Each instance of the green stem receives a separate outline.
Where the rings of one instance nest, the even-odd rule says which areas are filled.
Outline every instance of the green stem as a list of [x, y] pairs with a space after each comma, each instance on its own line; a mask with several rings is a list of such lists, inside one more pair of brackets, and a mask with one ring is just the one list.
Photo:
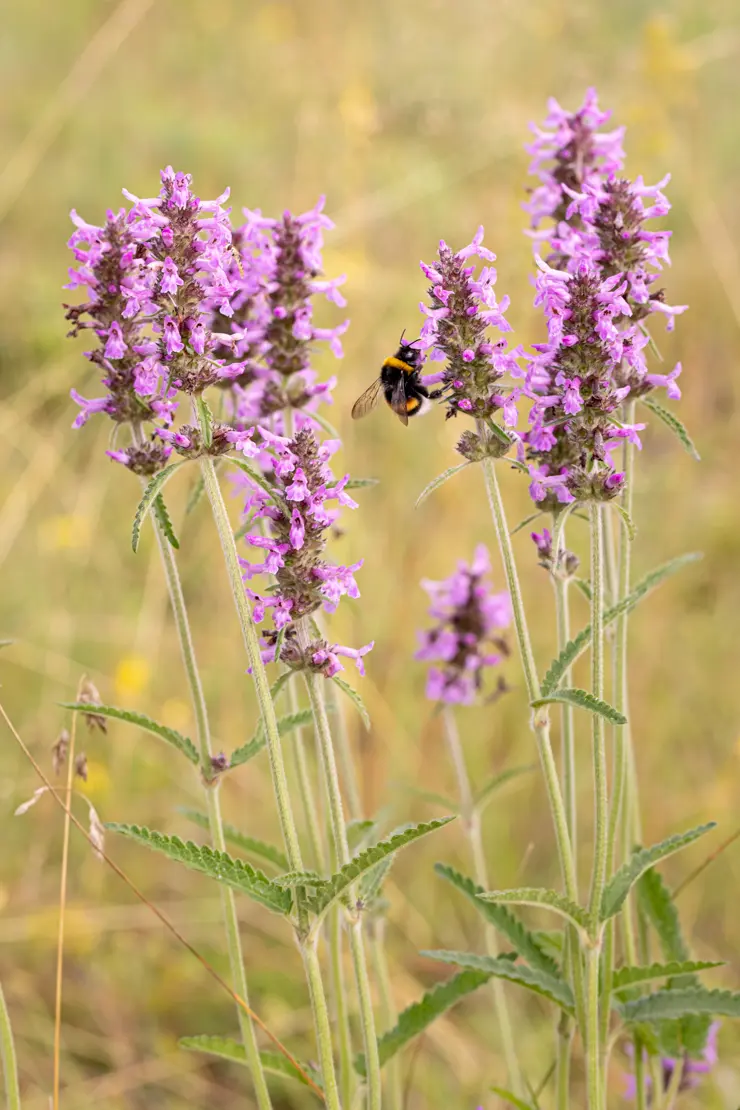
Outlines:
[[[384, 1033], [395, 1026], [397, 1018], [385, 948], [385, 921], [381, 916], [372, 921], [372, 931], [369, 936], [371, 955], [377, 984], [379, 989], [381, 1018]], [[400, 1060], [398, 1055], [386, 1063], [384, 1070], [386, 1082], [386, 1102], [389, 1110], [403, 1110], [403, 1087]]]
[[[565, 810], [571, 844], [577, 844], [577, 783], [574, 738], [574, 719], [572, 706], [564, 704], [561, 707], [561, 761]], [[552, 578], [555, 595], [558, 639], [558, 650], [561, 651], [570, 640], [570, 620], [569, 616], [568, 579], [556, 568], [553, 573]], [[571, 670], [569, 667], [562, 678], [566, 686], [571, 685]]]
[[[530, 703], [540, 697], [540, 685], [536, 670], [508, 526], [493, 459], [485, 458], [482, 463], [489, 502], [497, 535], [512, 605], [516, 635]], [[577, 889], [573, 853], [568, 830], [568, 823], [549, 734], [549, 715], [546, 706], [533, 713], [532, 724], [543, 772], [554, 825], [561, 868], [567, 896], [577, 902]]]
[[556, 1110], [570, 1110], [570, 1073], [573, 1033], [573, 1022], [566, 1014], [562, 1014], [558, 1022], [556, 1048]]
[[353, 1064], [352, 1042], [342, 953], [343, 949], [343, 937], [342, 930], [343, 910], [339, 905], [330, 910], [330, 947], [332, 974], [332, 986], [339, 1048], [340, 1084], [342, 1095], [342, 1105], [346, 1108], [350, 1108], [354, 1097], [355, 1085], [355, 1074]]
[[[201, 466], [206, 490], [219, 536], [237, 613], [255, 686], [267, 742], [268, 757], [283, 839], [291, 871], [303, 871], [303, 865], [296, 826], [291, 804], [276, 717], [264, 664], [261, 657], [259, 641], [242, 578], [232, 529], [211, 456], [201, 456]], [[307, 974], [327, 1105], [331, 1110], [341, 1110], [334, 1067], [328, 1011], [318, 958], [314, 945], [305, 941], [308, 935], [308, 915], [303, 898], [297, 896], [298, 934]], [[201, 405], [195, 408], [203, 426], [206, 421]]]
[[[155, 532], [168, 590], [182, 658], [195, 718], [203, 781], [207, 783], [212, 776], [211, 758], [212, 750], [208, 714], [181, 582], [173, 549], [156, 520]], [[248, 989], [234, 891], [219, 883], [230, 968], [234, 988], [245, 1003], [249, 1004]], [[254, 1027], [250, 1016], [241, 1007], [237, 1007], [240, 1031], [260, 1110], [270, 1110], [272, 1104], [262, 1065]], [[205, 785], [210, 836], [213, 847], [220, 852], [226, 850], [220, 806], [218, 784]]]
[[[324, 850], [322, 835], [306, 753], [304, 734], [302, 727], [294, 730], [293, 747], [295, 762], [296, 777], [303, 810], [313, 866], [322, 874], [325, 868]], [[296, 686], [297, 675], [293, 675], [288, 682], [289, 702], [292, 714], [297, 712], [299, 707]]]
[[15, 1047], [10, 1018], [3, 991], [0, 985], [0, 1053], [2, 1060], [7, 1110], [20, 1110], [21, 1104]]
[[[306, 671], [304, 675], [320, 750], [329, 805], [330, 821], [336, 855], [341, 867], [349, 861], [350, 857], [340, 788], [331, 734], [321, 685], [325, 680], [316, 674]], [[350, 945], [358, 994], [360, 1022], [362, 1029], [367, 1069], [368, 1093], [368, 1110], [381, 1110], [381, 1078], [377, 1039], [361, 924], [361, 919], [350, 920]], [[299, 640], [306, 630], [299, 628]]]
[[[600, 909], [606, 878], [608, 847], [608, 794], [604, 719], [598, 714], [593, 714], [593, 764], [595, 809], [594, 852], [589, 909], [592, 935], [595, 946], [588, 954], [587, 1035], [589, 1110], [601, 1110], [601, 1069], [604, 1057], [600, 1049], [602, 1034], [600, 1022], [599, 973], [601, 951], [600, 928]], [[592, 694], [603, 701], [604, 687], [604, 626], [603, 622], [604, 584], [603, 519], [598, 502], [590, 505], [591, 539]]]
[[338, 692], [338, 688], [335, 683], [330, 683], [327, 692], [327, 702], [333, 709], [333, 719], [336, 723], [335, 736], [335, 741], [344, 792], [347, 802], [347, 811], [351, 820], [361, 819], [363, 813], [360, 789], [351, 750], [343, 704]]
[[[485, 855], [482, 841], [480, 816], [475, 806], [463, 749], [454, 712], [449, 705], [444, 707], [443, 716], [446, 740], [457, 779], [461, 821], [470, 846], [476, 883], [485, 890], [490, 890]], [[515, 1048], [514, 1037], [503, 982], [495, 976], [491, 982], [494, 1004], [507, 1070], [509, 1084], [515, 1094], [523, 1094], [525, 1090]], [[495, 959], [499, 956], [498, 938], [492, 925], [485, 924], [485, 941], [487, 954]]]
[[636, 1035], [634, 1039], [635, 1057], [634, 1055], [635, 1069], [636, 1093], [636, 1110], [647, 1110], [647, 1099], [645, 1067], [645, 1062], [642, 1043], [641, 1039]]

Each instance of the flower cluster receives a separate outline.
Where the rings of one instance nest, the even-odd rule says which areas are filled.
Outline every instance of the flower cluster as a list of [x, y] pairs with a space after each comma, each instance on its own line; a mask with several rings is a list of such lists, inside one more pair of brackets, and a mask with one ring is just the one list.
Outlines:
[[[281, 660], [294, 668], [309, 668], [330, 677], [343, 669], [338, 656], [354, 658], [360, 672], [364, 674], [362, 658], [372, 647], [372, 643], [358, 649], [328, 644], [319, 636], [302, 644], [299, 623], [321, 607], [333, 613], [342, 595], [360, 597], [354, 574], [362, 565], [362, 560], [345, 567], [326, 562], [323, 557], [327, 534], [338, 514], [338, 506], [357, 508], [345, 489], [350, 477], [335, 480], [327, 461], [339, 445], [335, 440], [319, 444], [310, 428], [300, 429], [291, 440], [260, 427], [260, 438], [269, 451], [272, 471], [269, 488], [247, 478], [248, 492], [245, 508], [250, 523], [261, 520], [267, 524], [264, 533], [248, 532], [245, 539], [253, 547], [264, 551], [264, 562], [256, 564], [241, 560], [246, 580], [258, 574], [274, 575], [275, 585], [268, 594], [247, 590], [253, 602], [254, 621], [261, 623], [270, 608], [275, 631], [266, 633], [265, 661], [274, 661], [278, 635], [282, 634]], [[241, 447], [246, 455], [266, 454], [246, 436]]]
[[[506, 296], [499, 302], [495, 296], [496, 270], [490, 265], [485, 265], [477, 276], [470, 258], [477, 257], [488, 263], [495, 261], [495, 255], [482, 245], [483, 231], [481, 226], [469, 245], [455, 253], [444, 241], [440, 241], [437, 261], [432, 264], [421, 263], [422, 271], [431, 283], [428, 292], [429, 304], [421, 303], [420, 308], [425, 317], [418, 346], [434, 361], [446, 361], [445, 369], [424, 379], [425, 384], [443, 383], [448, 418], [462, 412], [490, 425], [494, 414], [502, 408], [504, 424], [513, 427], [517, 421], [516, 402], [521, 391], [502, 387], [501, 380], [507, 372], [517, 374], [518, 350], [507, 350], [507, 339], [490, 342], [486, 332], [491, 325], [504, 333], [512, 330], [505, 316], [510, 300]], [[468, 458], [479, 458], [486, 454], [500, 454], [511, 446], [506, 435], [482, 438], [474, 433], [466, 432], [458, 448]]]
[[[679, 1093], [699, 1086], [703, 1077], [711, 1071], [718, 1061], [717, 1041], [720, 1023], [714, 1022], [710, 1025], [704, 1049], [699, 1058], [692, 1058], [686, 1055], [683, 1060], [683, 1068], [678, 1088]], [[667, 1091], [677, 1065], [677, 1059], [669, 1057], [662, 1057], [662, 1072], [663, 1092]], [[629, 1099], [635, 1099], [637, 1094], [635, 1075], [629, 1075], [624, 1096]], [[649, 1075], [646, 1079], [648, 1087], [653, 1083]], [[633, 1045], [627, 1045], [627, 1052], [633, 1051]]]
[[323, 279], [322, 270], [323, 231], [335, 226], [323, 212], [323, 196], [312, 210], [297, 216], [286, 211], [279, 220], [271, 219], [258, 212], [245, 209], [246, 222], [233, 233], [236, 252], [228, 272], [234, 291], [229, 303], [234, 352], [222, 351], [241, 367], [234, 388], [235, 416], [241, 424], [258, 424], [267, 420], [282, 422], [285, 410], [297, 410], [297, 426], [312, 422], [307, 417], [321, 400], [330, 402], [335, 379], [319, 383], [310, 362], [316, 342], [327, 342], [336, 359], [343, 357], [340, 337], [349, 326], [347, 320], [330, 329], [315, 325], [313, 299], [321, 295], [340, 308], [347, 304], [339, 289], [345, 278]]
[[[431, 700], [467, 704], [473, 703], [481, 691], [485, 668], [496, 666], [509, 652], [502, 633], [511, 623], [511, 606], [508, 592], [493, 593], [485, 580], [490, 571], [490, 561], [486, 548], [480, 544], [470, 565], [460, 561], [457, 571], [447, 579], [438, 582], [425, 580], [421, 584], [431, 598], [430, 615], [438, 623], [431, 629], [420, 633], [420, 647], [414, 658], [434, 663], [428, 674], [426, 693]], [[492, 653], [487, 645], [491, 645], [496, 651]]]
[[[541, 181], [528, 203], [536, 244], [550, 247], [545, 261], [538, 254], [535, 305], [543, 309], [548, 331], [547, 343], [537, 345], [527, 361], [524, 390], [533, 400], [529, 431], [521, 438], [520, 459], [529, 465], [532, 498], [545, 509], [575, 500], [609, 500], [620, 492], [624, 479], [611, 453], [627, 438], [639, 448], [641, 424], [628, 425], [617, 419], [617, 410], [627, 401], [641, 397], [657, 387], [666, 385], [669, 396], [679, 397], [680, 363], [667, 375], [649, 373], [646, 356], [649, 337], [643, 322], [650, 313], [665, 313], [669, 327], [685, 306], [667, 306], [662, 289], [652, 289], [664, 263], [669, 262], [667, 247], [670, 232], [647, 230], [646, 220], [665, 215], [671, 208], [660, 190], [668, 179], [651, 188], [639, 178], [633, 183], [616, 176], [623, 169], [622, 129], [606, 132], [597, 130], [610, 116], [599, 111], [594, 90], [589, 90], [582, 108], [570, 115], [552, 100], [545, 130], [535, 128], [532, 171]], [[541, 229], [545, 217], [554, 222]]]
[[89, 401], [72, 390], [72, 397], [82, 408], [74, 426], [83, 425], [91, 414], [104, 411], [117, 423], [130, 423], [135, 431], [131, 448], [108, 453], [137, 473], [148, 475], [159, 469], [172, 448], [153, 437], [145, 443], [140, 426], [149, 421], [166, 430], [175, 416], [177, 391], [200, 393], [212, 383], [240, 372], [232, 363], [215, 357], [215, 348], [234, 344], [230, 335], [215, 335], [207, 325], [207, 306], [217, 302], [227, 314], [233, 289], [227, 274], [232, 252], [229, 212], [222, 207], [229, 193], [206, 203], [192, 193], [190, 176], [167, 168], [161, 173], [161, 189], [157, 198], [141, 199], [123, 190], [132, 207], [108, 212], [105, 226], [96, 227], [71, 214], [76, 227], [70, 242], [78, 266], [70, 270], [69, 288], [85, 287], [89, 300], [78, 306], [65, 306], [75, 334], [86, 327], [94, 332], [100, 345], [86, 356], [101, 369], [108, 395]]

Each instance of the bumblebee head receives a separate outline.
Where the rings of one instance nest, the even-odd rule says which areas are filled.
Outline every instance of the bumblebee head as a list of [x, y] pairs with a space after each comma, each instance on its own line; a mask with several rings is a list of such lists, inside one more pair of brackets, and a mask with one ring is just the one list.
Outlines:
[[422, 353], [416, 346], [418, 340], [409, 341], [405, 341], [405, 328], [399, 340], [399, 347], [395, 357], [415, 369], [420, 364]]

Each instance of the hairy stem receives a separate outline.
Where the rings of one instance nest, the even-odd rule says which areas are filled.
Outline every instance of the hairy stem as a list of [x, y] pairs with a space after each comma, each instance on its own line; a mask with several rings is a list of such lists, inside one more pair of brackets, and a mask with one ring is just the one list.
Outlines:
[[[212, 776], [211, 760], [212, 750], [208, 714], [180, 577], [174, 552], [159, 524], [155, 520], [155, 532], [168, 590], [185, 672], [196, 722], [196, 734], [200, 755], [203, 781], [207, 782]], [[249, 1004], [247, 982], [234, 891], [223, 884], [219, 884], [230, 969], [235, 991]], [[255, 1093], [260, 1110], [269, 1110], [272, 1104], [259, 1052], [255, 1031], [251, 1017], [239, 1006], [237, 1010], [241, 1036], [255, 1088]], [[204, 786], [212, 847], [220, 852], [226, 849], [220, 805], [218, 784]]]
[[[385, 919], [379, 916], [372, 924], [372, 931], [369, 936], [372, 962], [380, 995], [380, 1010], [383, 1034], [396, 1025], [397, 1012], [393, 998], [392, 985], [385, 950]], [[402, 1077], [398, 1055], [386, 1063], [384, 1070], [386, 1082], [386, 1104], [389, 1110], [403, 1110], [404, 1103]]]
[[[490, 458], [485, 458], [482, 463], [489, 502], [497, 535], [512, 605], [516, 634], [530, 704], [540, 697], [540, 686], [535, 664], [507, 521], [494, 464]], [[533, 712], [532, 724], [545, 781], [555, 832], [563, 879], [568, 897], [577, 901], [577, 889], [572, 847], [568, 830], [567, 818], [550, 739], [550, 727], [547, 706]]]
[[15, 1047], [10, 1018], [4, 994], [0, 985], [0, 1053], [2, 1060], [7, 1110], [21, 1110], [21, 1104]]
[[[445, 706], [443, 712], [445, 735], [457, 781], [461, 820], [470, 846], [476, 884], [486, 890], [490, 889], [485, 855], [482, 841], [480, 816], [475, 806], [464, 753], [454, 712], [450, 706]], [[513, 1031], [503, 984], [499, 978], [493, 977], [491, 984], [497, 1021], [499, 1029], [510, 1086], [516, 1094], [524, 1093], [524, 1086], [515, 1047]], [[494, 927], [486, 922], [485, 929], [485, 941], [487, 954], [493, 958], [499, 957], [498, 939]]]
[[[303, 871], [303, 865], [296, 826], [291, 803], [274, 706], [248, 599], [243, 584], [234, 537], [212, 458], [206, 455], [201, 458], [201, 466], [206, 490], [219, 536], [237, 613], [255, 686], [267, 743], [268, 757], [283, 839], [291, 871]], [[318, 1042], [327, 1106], [332, 1110], [341, 1110], [334, 1067], [328, 1011], [317, 953], [313, 945], [307, 945], [308, 917], [303, 899], [297, 895], [298, 932], [308, 978], [315, 1030]], [[200, 419], [205, 419], [200, 406], [197, 411]]]
[[339, 1052], [340, 1084], [342, 1095], [342, 1104], [346, 1109], [352, 1106], [355, 1089], [355, 1073], [353, 1063], [352, 1042], [343, 958], [343, 934], [342, 930], [343, 918], [343, 907], [336, 905], [330, 911], [330, 946], [332, 977], [332, 991], [334, 1003]]
[[[594, 820], [594, 851], [589, 908], [592, 937], [599, 936], [600, 909], [606, 878], [608, 847], [608, 794], [604, 719], [595, 712], [592, 716], [594, 794], [595, 809]], [[594, 697], [603, 700], [604, 690], [604, 631], [603, 618], [604, 584], [603, 519], [599, 504], [593, 502], [590, 507], [591, 539], [591, 552], [592, 692]], [[601, 1103], [601, 1068], [604, 1058], [600, 1050], [602, 1031], [600, 1024], [599, 971], [601, 948], [601, 942], [588, 955], [587, 1031], [588, 1077], [589, 1103], [591, 1110], [599, 1110]]]
[[[329, 805], [330, 821], [335, 852], [341, 867], [350, 861], [342, 799], [331, 734], [324, 701], [322, 685], [325, 680], [314, 673], [305, 672], [305, 680], [319, 744]], [[362, 1030], [367, 1069], [368, 1093], [368, 1110], [381, 1110], [381, 1079], [377, 1040], [361, 923], [361, 918], [350, 919], [350, 945], [358, 994], [360, 1023]], [[299, 629], [299, 637], [305, 633], [305, 629]], [[350, 901], [355, 896], [350, 891]]]
[[570, 1073], [573, 1033], [573, 1023], [569, 1016], [563, 1013], [558, 1021], [556, 1045], [556, 1110], [569, 1110], [571, 1104], [570, 1099]]
[[[64, 944], [70, 829], [71, 823], [70, 816], [75, 769], [75, 757], [77, 722], [76, 712], [71, 723], [69, 746], [67, 752], [66, 808], [64, 820], [60, 884], [55, 995], [54, 1041], [53, 1050], [53, 1110], [59, 1110], [60, 1101], [60, 1061]], [[84, 678], [78, 686], [77, 700], [79, 700], [83, 686]]]

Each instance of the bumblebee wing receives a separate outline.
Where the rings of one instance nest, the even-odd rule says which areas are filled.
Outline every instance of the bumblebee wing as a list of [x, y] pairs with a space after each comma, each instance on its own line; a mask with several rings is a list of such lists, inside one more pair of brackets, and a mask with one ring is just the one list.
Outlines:
[[404, 425], [408, 425], [408, 414], [405, 383], [405, 373], [398, 381], [395, 386], [389, 403], [392, 410], [399, 418]]
[[359, 419], [365, 416], [374, 409], [377, 404], [382, 384], [380, 378], [377, 378], [356, 401], [353, 406], [351, 412], [352, 419]]

